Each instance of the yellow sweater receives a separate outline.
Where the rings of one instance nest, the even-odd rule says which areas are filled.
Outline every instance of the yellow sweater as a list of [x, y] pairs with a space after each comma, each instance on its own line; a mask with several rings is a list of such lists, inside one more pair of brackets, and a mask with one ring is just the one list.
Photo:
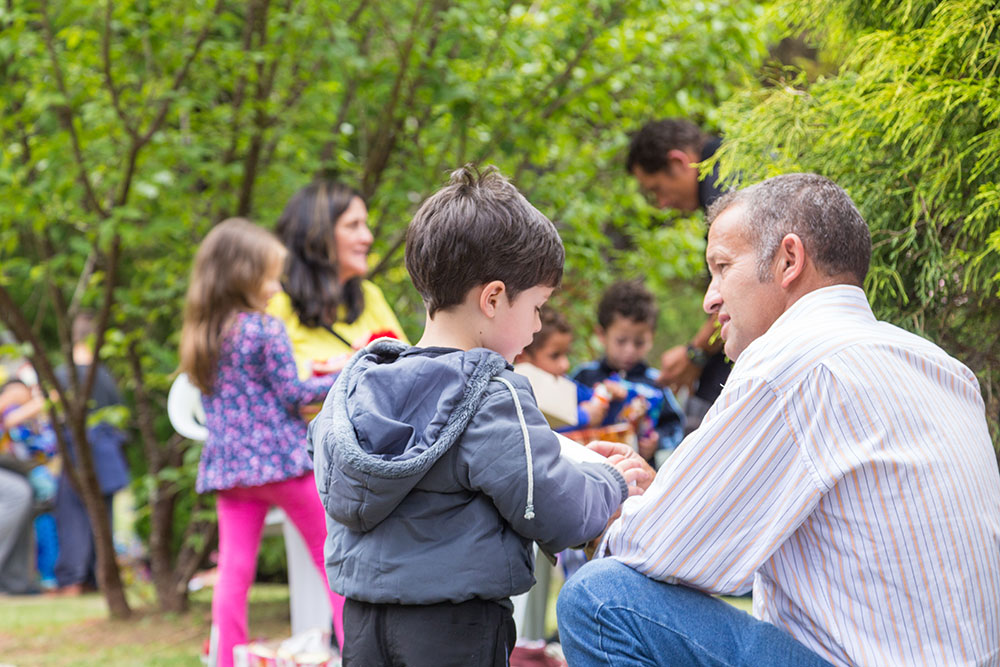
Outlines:
[[[303, 326], [293, 309], [287, 293], [279, 292], [269, 302], [267, 312], [283, 321], [289, 337], [300, 377], [305, 378], [310, 375], [312, 361], [326, 361], [333, 356], [354, 352], [325, 328]], [[364, 309], [354, 323], [338, 322], [333, 325], [334, 331], [356, 347], [365, 345], [372, 333], [391, 329], [403, 342], [408, 342], [400, 324], [379, 288], [371, 281], [362, 281], [362, 290], [364, 298]]]

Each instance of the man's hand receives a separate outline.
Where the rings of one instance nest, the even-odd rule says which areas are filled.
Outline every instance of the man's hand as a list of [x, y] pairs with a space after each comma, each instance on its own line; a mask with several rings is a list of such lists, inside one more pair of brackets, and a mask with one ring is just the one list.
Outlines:
[[688, 356], [686, 345], [679, 345], [666, 350], [661, 357], [661, 363], [660, 376], [657, 381], [659, 385], [669, 387], [675, 394], [682, 387], [692, 388], [694, 383], [700, 376], [702, 369], [692, 362]]
[[632, 448], [622, 443], [616, 443], [604, 441], [594, 441], [586, 446], [591, 450], [607, 458], [609, 463], [617, 468], [622, 474], [629, 486], [629, 495], [641, 495], [651, 484], [656, 474], [654, 469]]

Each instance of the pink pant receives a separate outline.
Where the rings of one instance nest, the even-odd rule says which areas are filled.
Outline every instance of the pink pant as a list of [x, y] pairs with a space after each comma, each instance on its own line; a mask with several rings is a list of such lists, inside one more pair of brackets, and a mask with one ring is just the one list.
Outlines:
[[330, 596], [335, 636], [339, 645], [343, 646], [343, 597], [330, 591], [324, 565], [323, 550], [326, 534], [325, 514], [311, 473], [300, 477], [255, 487], [237, 488], [217, 492], [217, 510], [219, 530], [219, 552], [218, 577], [213, 596], [212, 609], [213, 624], [217, 630], [218, 667], [231, 667], [233, 663], [233, 646], [248, 642], [247, 602], [249, 589], [255, 577], [258, 552], [266, 513], [273, 504], [280, 507], [302, 535]]

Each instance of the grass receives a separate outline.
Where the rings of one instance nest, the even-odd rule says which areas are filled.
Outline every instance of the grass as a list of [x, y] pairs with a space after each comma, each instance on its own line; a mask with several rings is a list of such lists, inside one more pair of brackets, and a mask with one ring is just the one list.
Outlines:
[[[192, 595], [190, 610], [183, 614], [166, 614], [135, 607], [135, 617], [126, 621], [109, 620], [103, 598], [96, 593], [74, 598], [49, 598], [40, 596], [0, 598], [0, 664], [21, 667], [64, 667], [148, 665], [158, 667], [199, 667], [203, 644], [208, 637], [211, 624], [211, 591], [200, 591]], [[250, 594], [250, 629], [252, 637], [281, 638], [290, 634], [287, 586], [279, 584], [256, 584]]]
[[[151, 599], [151, 591], [133, 586], [129, 593], [135, 614], [129, 621], [109, 620], [103, 597], [95, 593], [75, 598], [23, 597], [0, 597], [0, 667], [81, 667], [146, 665], [156, 667], [199, 667], [203, 644], [208, 637], [211, 624], [211, 590], [202, 590], [192, 594], [189, 612], [182, 614], [162, 614], [139, 605]], [[283, 584], [255, 584], [250, 593], [250, 637], [283, 638], [290, 634], [288, 588]], [[557, 575], [551, 587], [546, 626], [550, 634], [555, 631], [555, 602], [562, 579]], [[750, 598], [722, 598], [740, 609], [750, 612]]]

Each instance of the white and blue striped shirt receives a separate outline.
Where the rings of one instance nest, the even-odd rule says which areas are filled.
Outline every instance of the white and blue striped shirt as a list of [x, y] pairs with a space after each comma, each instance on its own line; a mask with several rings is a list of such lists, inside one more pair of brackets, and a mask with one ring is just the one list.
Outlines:
[[862, 289], [841, 285], [813, 291], [799, 300], [741, 354], [721, 395], [698, 430], [684, 440], [644, 495], [627, 500], [620, 518], [609, 528], [599, 550], [655, 579], [685, 584], [714, 593], [739, 593], [753, 585], [754, 615], [781, 628], [836, 665], [1000, 664], [1000, 479], [977, 380], [969, 369], [926, 340], [874, 318]]

